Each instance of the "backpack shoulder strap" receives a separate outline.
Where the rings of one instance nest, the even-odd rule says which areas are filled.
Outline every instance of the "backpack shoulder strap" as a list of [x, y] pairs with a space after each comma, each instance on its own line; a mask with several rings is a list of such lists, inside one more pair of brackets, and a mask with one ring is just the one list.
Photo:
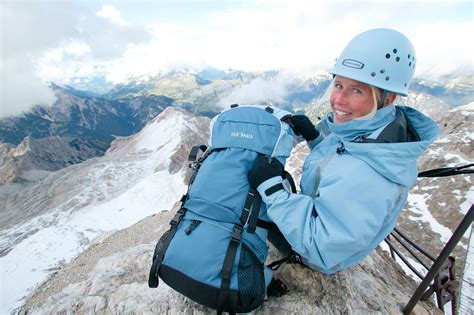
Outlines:
[[208, 147], [204, 145], [200, 145], [198, 146], [193, 146], [190, 152], [188, 157], [188, 161], [192, 161], [192, 162], [196, 161], [197, 157], [197, 155], [199, 152], [200, 149], [203, 153], [205, 153]]

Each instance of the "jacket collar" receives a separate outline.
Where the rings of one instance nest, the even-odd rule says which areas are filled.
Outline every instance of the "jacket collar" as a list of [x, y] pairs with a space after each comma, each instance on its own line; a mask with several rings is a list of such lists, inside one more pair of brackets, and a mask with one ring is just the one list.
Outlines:
[[322, 120], [322, 124], [332, 133], [339, 138], [350, 141], [358, 137], [371, 134], [374, 131], [387, 125], [395, 119], [396, 115], [396, 108], [393, 104], [377, 111], [373, 118], [366, 120], [353, 120], [343, 123], [337, 124], [333, 122], [333, 113], [331, 112]]

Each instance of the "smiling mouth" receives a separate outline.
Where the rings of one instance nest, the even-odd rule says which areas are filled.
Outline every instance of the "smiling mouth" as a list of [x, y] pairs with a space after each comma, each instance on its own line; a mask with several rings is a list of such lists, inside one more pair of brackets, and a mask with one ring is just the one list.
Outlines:
[[349, 115], [352, 113], [342, 111], [340, 110], [334, 110], [335, 114], [339, 116], [344, 116]]

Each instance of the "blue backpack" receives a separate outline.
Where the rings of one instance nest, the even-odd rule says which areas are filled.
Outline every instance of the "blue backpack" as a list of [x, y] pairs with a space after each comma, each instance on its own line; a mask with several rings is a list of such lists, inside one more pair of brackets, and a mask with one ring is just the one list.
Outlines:
[[[171, 227], [160, 239], [156, 246], [149, 278], [149, 287], [158, 287], [159, 277], [172, 288], [196, 302], [221, 312], [250, 312], [262, 304], [272, 277], [272, 270], [264, 265], [268, 250], [267, 239], [269, 224], [265, 206], [257, 192], [249, 186], [247, 176], [259, 154], [278, 159], [284, 166], [293, 146], [294, 134], [289, 124], [290, 113], [275, 107], [256, 105], [241, 106], [233, 104], [230, 109], [225, 110], [211, 120], [209, 146], [194, 147], [190, 155], [194, 172], [190, 180], [187, 194], [182, 197], [182, 205], [170, 223]], [[196, 157], [199, 149], [205, 152], [196, 162]], [[294, 184], [287, 174], [288, 182]]]

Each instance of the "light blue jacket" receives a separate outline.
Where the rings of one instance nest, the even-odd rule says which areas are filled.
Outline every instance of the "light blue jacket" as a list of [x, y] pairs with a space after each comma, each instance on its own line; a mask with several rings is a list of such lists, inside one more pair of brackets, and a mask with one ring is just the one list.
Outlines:
[[[394, 228], [399, 214], [407, 199], [409, 187], [417, 180], [417, 159], [439, 135], [439, 129], [433, 121], [413, 108], [391, 105], [378, 111], [372, 119], [336, 124], [332, 123], [332, 113], [322, 120], [321, 131], [331, 131], [325, 137], [322, 133], [310, 146], [315, 145], [311, 153], [305, 160], [300, 186], [301, 194], [293, 194], [280, 190], [267, 197], [265, 190], [282, 181], [281, 177], [274, 177], [261, 184], [258, 190], [267, 206], [268, 217], [276, 224], [292, 247], [302, 258], [305, 264], [318, 271], [329, 274], [354, 265], [366, 257]], [[374, 138], [402, 112], [420, 136], [421, 141], [388, 143], [365, 143], [355, 142], [363, 136]]]

